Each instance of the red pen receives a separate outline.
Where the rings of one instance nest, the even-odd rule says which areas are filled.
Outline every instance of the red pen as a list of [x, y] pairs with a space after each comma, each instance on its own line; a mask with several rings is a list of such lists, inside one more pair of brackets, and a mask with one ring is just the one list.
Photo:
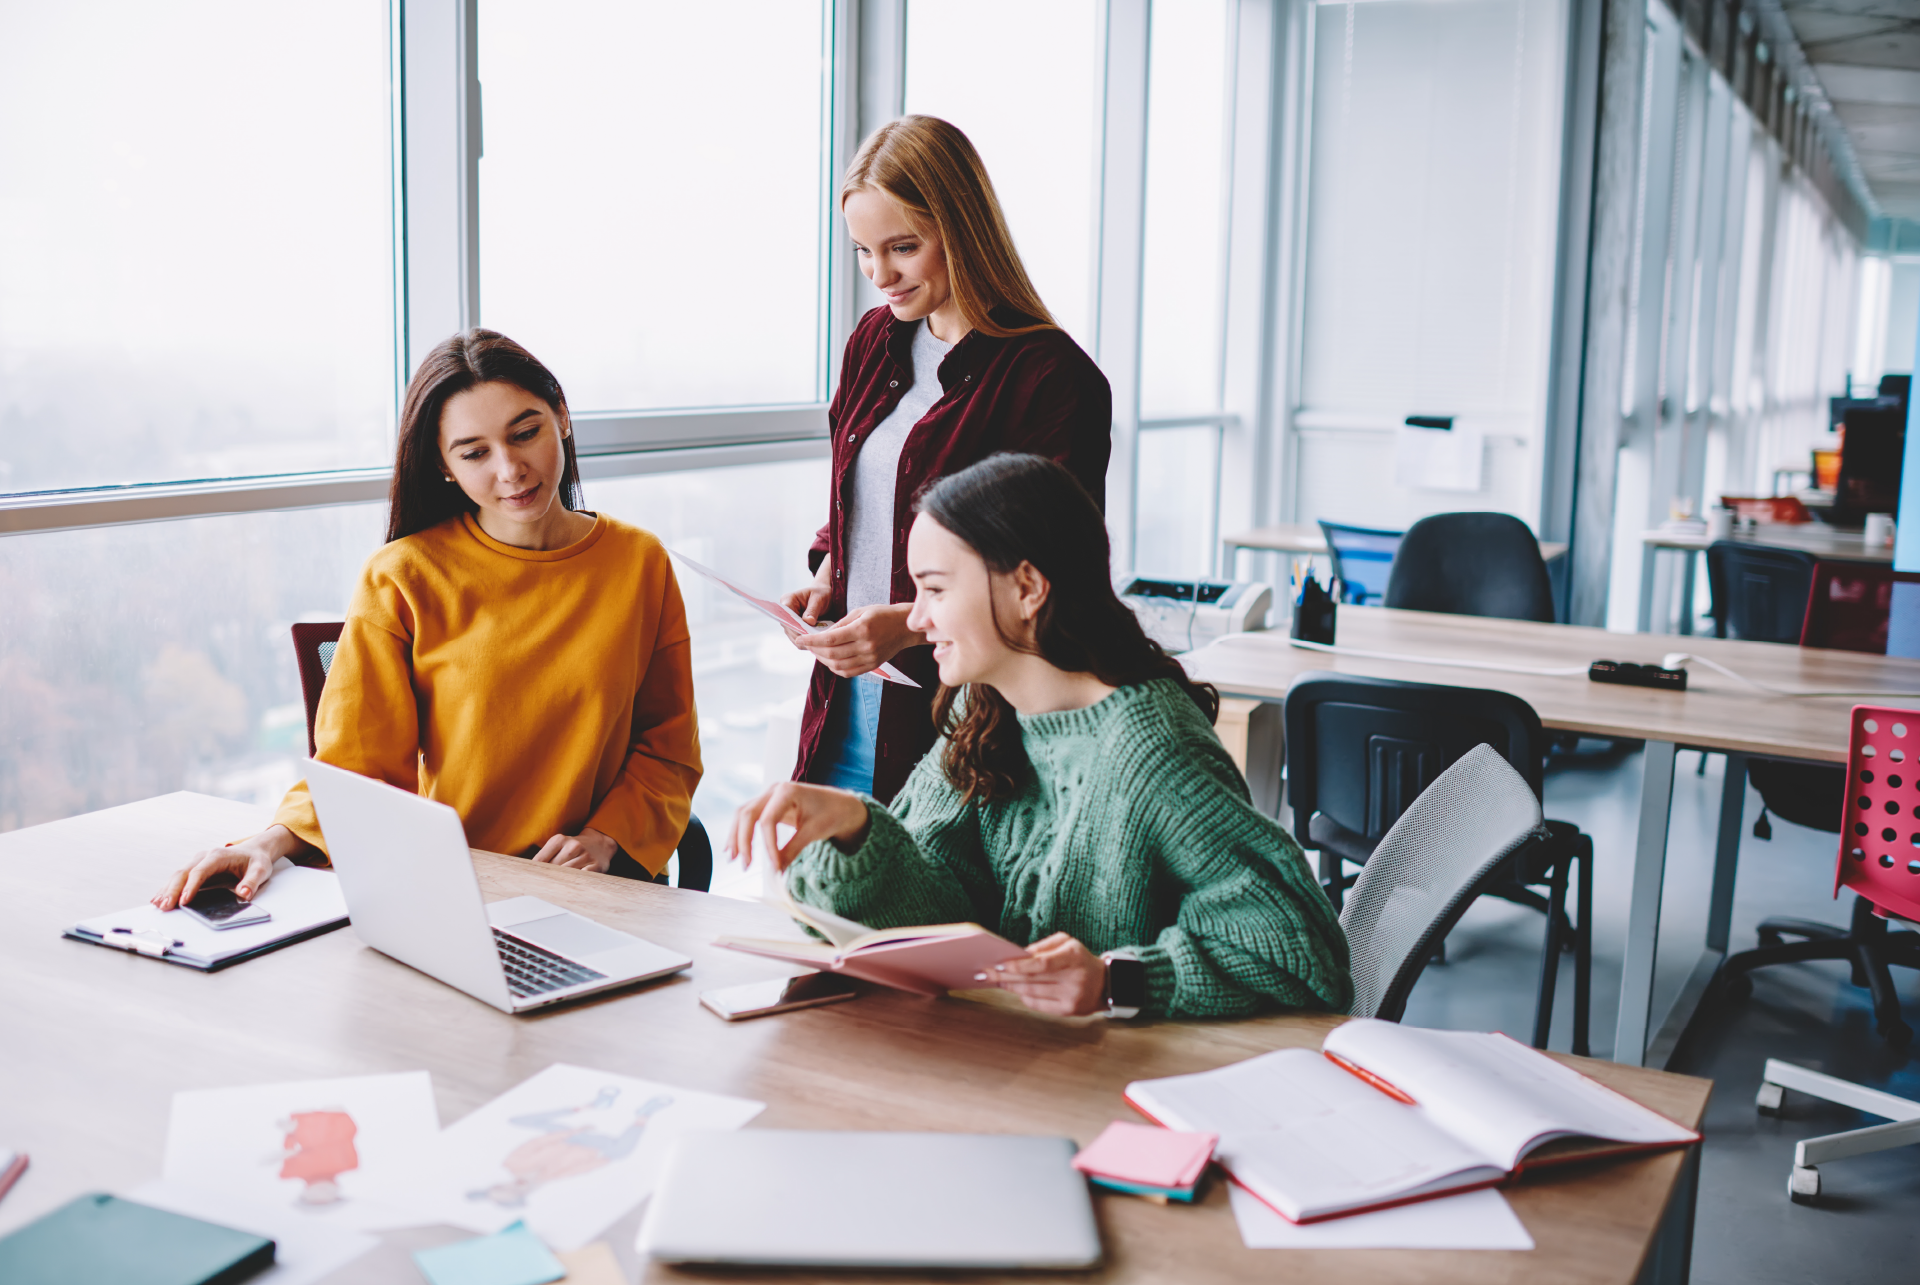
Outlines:
[[1344, 1069], [1395, 1100], [1410, 1106], [1419, 1105], [1414, 1099], [1388, 1081], [1352, 1063], [1336, 1054], [1323, 1051], [1323, 1055]]
[[29, 1158], [25, 1153], [13, 1152], [0, 1153], [0, 1197], [4, 1197], [28, 1167]]

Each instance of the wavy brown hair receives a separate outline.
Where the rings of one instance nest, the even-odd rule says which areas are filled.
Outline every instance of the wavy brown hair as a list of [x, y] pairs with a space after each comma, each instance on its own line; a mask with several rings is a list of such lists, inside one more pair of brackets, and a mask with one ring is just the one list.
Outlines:
[[[968, 545], [995, 575], [1009, 574], [1026, 562], [1047, 580], [1048, 592], [1036, 615], [1031, 644], [1010, 638], [996, 616], [994, 625], [1004, 643], [1067, 672], [1091, 674], [1104, 684], [1119, 688], [1166, 677], [1177, 682], [1211, 724], [1217, 716], [1220, 696], [1212, 686], [1193, 682], [1176, 659], [1146, 635], [1134, 613], [1116, 596], [1110, 579], [1108, 535], [1100, 510], [1070, 472], [1054, 460], [1027, 454], [997, 454], [936, 482], [922, 493], [914, 507]], [[1015, 712], [1005, 697], [988, 685], [970, 684], [963, 691], [943, 685], [936, 696], [933, 719], [947, 739], [942, 763], [947, 779], [971, 801], [993, 801], [1013, 796], [1031, 773]]]
[[[840, 186], [840, 207], [857, 191], [879, 191], [902, 207], [910, 225], [922, 235], [936, 235], [945, 254], [952, 294], [968, 326], [990, 336], [1001, 337], [1059, 327], [1036, 292], [1020, 258], [988, 174], [975, 148], [961, 130], [940, 118], [908, 114], [881, 126], [863, 142]], [[989, 315], [998, 306], [1033, 320], [1028, 324], [1010, 324]]]
[[458, 333], [438, 345], [421, 361], [407, 389], [403, 405], [390, 496], [388, 542], [423, 531], [461, 514], [478, 510], [459, 485], [447, 481], [439, 441], [442, 414], [448, 399], [481, 383], [508, 382], [545, 402], [558, 418], [563, 435], [564, 466], [558, 494], [568, 510], [582, 509], [583, 497], [565, 395], [554, 375], [524, 347], [498, 332], [477, 328]]

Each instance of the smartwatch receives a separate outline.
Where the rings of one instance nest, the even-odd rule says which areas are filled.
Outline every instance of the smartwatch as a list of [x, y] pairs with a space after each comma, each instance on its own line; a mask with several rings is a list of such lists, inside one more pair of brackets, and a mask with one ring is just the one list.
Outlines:
[[1106, 1016], [1112, 1019], [1126, 1020], [1138, 1016], [1146, 1002], [1147, 972], [1145, 965], [1130, 948], [1103, 953], [1102, 959], [1106, 966], [1107, 988], [1107, 1002]]

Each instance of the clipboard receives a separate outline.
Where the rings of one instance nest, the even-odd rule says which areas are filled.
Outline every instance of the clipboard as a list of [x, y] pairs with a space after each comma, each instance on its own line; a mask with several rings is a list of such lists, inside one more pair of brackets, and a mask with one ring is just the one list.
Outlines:
[[[823, 632], [830, 626], [808, 624], [804, 619], [779, 602], [760, 597], [684, 554], [670, 550], [673, 557], [706, 579], [731, 593], [777, 624], [790, 636]], [[883, 663], [873, 673], [885, 681], [917, 688], [922, 686], [890, 663]]]

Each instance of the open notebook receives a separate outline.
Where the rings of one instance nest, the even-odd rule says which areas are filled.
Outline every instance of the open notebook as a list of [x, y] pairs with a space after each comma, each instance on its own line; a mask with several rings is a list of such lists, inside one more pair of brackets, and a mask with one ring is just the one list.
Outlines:
[[840, 973], [915, 993], [938, 995], [950, 990], [978, 988], [975, 976], [988, 967], [1028, 953], [1024, 949], [973, 923], [872, 929], [863, 924], [793, 900], [782, 887], [780, 897], [765, 900], [822, 934], [826, 941], [723, 936], [715, 945]]
[[1494, 1185], [1523, 1167], [1695, 1143], [1700, 1136], [1505, 1035], [1427, 1030], [1361, 1018], [1330, 1032], [1320, 1053], [1300, 1048], [1273, 1052], [1209, 1072], [1132, 1083], [1125, 1096], [1142, 1114], [1171, 1129], [1220, 1133], [1215, 1158], [1233, 1180], [1290, 1221], [1303, 1223]]

